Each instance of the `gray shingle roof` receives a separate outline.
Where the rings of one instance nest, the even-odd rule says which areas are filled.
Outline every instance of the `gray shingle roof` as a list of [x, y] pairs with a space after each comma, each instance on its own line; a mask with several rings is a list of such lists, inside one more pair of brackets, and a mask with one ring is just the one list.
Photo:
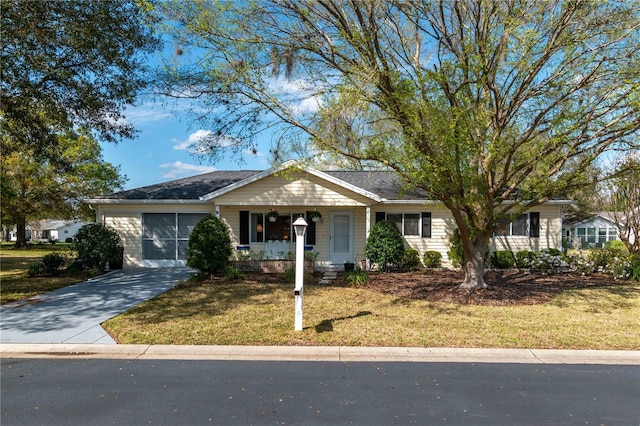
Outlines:
[[216, 171], [208, 173], [157, 184], [123, 191], [98, 198], [107, 199], [138, 200], [197, 200], [202, 196], [208, 193], [218, 190], [262, 172], [263, 171]]
[[[133, 189], [96, 198], [119, 200], [196, 200], [200, 197], [264, 172], [263, 171], [216, 171], [204, 174]], [[402, 199], [408, 200], [415, 199], [425, 199], [426, 195], [424, 192], [415, 190], [404, 191], [403, 184], [393, 172], [377, 171], [326, 171], [325, 173], [333, 177], [387, 199], [393, 200]]]

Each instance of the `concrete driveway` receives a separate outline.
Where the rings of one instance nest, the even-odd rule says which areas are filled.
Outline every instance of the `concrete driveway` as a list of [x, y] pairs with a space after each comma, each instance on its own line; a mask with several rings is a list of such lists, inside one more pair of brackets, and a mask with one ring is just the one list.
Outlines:
[[99, 324], [157, 295], [167, 291], [180, 281], [189, 277], [194, 272], [186, 268], [168, 268], [146, 269], [128, 269], [117, 271], [74, 285], [18, 302], [0, 306], [0, 343], [91, 343], [112, 344], [116, 343]]

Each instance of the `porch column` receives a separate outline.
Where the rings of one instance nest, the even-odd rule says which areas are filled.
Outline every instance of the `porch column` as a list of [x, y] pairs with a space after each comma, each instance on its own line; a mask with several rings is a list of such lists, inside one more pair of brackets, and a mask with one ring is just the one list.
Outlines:
[[365, 237], [368, 238], [370, 233], [371, 225], [371, 208], [370, 206], [366, 206], [365, 221]]

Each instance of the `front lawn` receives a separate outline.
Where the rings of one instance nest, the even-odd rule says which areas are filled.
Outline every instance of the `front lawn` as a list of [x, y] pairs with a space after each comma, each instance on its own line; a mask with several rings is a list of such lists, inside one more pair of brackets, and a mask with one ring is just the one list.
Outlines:
[[0, 251], [0, 304], [7, 303], [20, 300], [86, 280], [85, 276], [73, 277], [63, 275], [52, 277], [28, 277], [27, 273], [29, 265], [37, 262], [45, 255], [52, 252], [63, 252], [69, 250], [69, 245], [64, 244], [48, 245], [33, 245], [26, 249], [15, 249], [12, 245], [2, 244]]
[[[339, 279], [332, 285], [311, 284], [305, 285], [304, 314], [304, 330], [295, 333], [293, 284], [285, 284], [279, 275], [248, 274], [242, 282], [221, 279], [205, 282], [189, 281], [106, 322], [104, 326], [119, 343], [142, 344], [255, 345], [310, 345], [534, 348], [640, 350], [640, 283], [602, 278], [588, 280], [581, 277], [558, 277], [557, 281], [544, 276], [528, 276], [525, 280], [502, 276], [492, 289], [473, 292], [464, 296], [465, 290], [454, 289], [459, 280], [458, 273], [427, 271], [394, 275], [400, 284], [390, 285], [390, 275], [373, 275], [371, 285], [352, 288]], [[437, 297], [447, 300], [457, 291], [463, 296], [454, 301], [438, 301]]]

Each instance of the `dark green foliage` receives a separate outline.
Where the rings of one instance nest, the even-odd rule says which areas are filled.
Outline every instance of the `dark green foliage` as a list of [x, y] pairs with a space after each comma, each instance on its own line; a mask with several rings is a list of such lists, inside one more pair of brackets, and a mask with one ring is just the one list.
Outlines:
[[73, 238], [69, 237], [68, 236], [65, 240], [65, 243], [73, 243]]
[[630, 256], [630, 279], [638, 281], [640, 281], [640, 253], [636, 253]]
[[414, 249], [405, 249], [404, 254], [399, 264], [400, 268], [410, 270], [415, 270], [419, 268], [421, 264], [419, 257], [419, 252]]
[[232, 253], [231, 241], [229, 235], [229, 230], [226, 224], [216, 217], [209, 215], [198, 222], [190, 235], [187, 250], [187, 266], [191, 267], [201, 272], [213, 275], [224, 272], [228, 264], [229, 258]]
[[32, 263], [28, 265], [27, 275], [30, 277], [34, 277], [39, 275], [43, 273], [43, 266], [41, 262], [35, 262], [37, 263]]
[[529, 268], [532, 261], [536, 259], [536, 254], [531, 251], [523, 250], [515, 253], [515, 260], [517, 268]]
[[461, 236], [459, 229], [454, 229], [453, 233], [449, 239], [450, 244], [450, 248], [448, 252], [448, 256], [450, 261], [454, 267], [461, 267], [464, 261], [464, 253]]
[[58, 272], [66, 265], [67, 259], [62, 255], [56, 252], [52, 252], [47, 254], [41, 258], [41, 263], [43, 267], [43, 273], [48, 274], [54, 274]]
[[426, 251], [423, 256], [423, 263], [426, 268], [440, 268], [442, 265], [442, 256], [440, 252], [434, 251]]
[[121, 245], [120, 237], [116, 231], [104, 225], [97, 223], [89, 223], [80, 228], [75, 238], [74, 249], [78, 252], [78, 257], [82, 262], [83, 266], [88, 269], [94, 269], [100, 271], [104, 270], [110, 260], [114, 259], [118, 255]]
[[367, 240], [365, 250], [365, 255], [373, 263], [378, 265], [382, 271], [389, 271], [390, 266], [400, 262], [404, 254], [405, 248], [402, 236], [394, 225], [388, 221], [380, 221], [374, 225]]
[[503, 269], [509, 269], [514, 267], [516, 263], [516, 260], [512, 252], [507, 250], [499, 250], [491, 254], [491, 263], [494, 268]]
[[554, 248], [549, 248], [544, 250], [542, 251], [544, 251], [550, 255], [553, 256], [559, 256], [561, 259], [566, 260], [566, 256], [561, 250]]

